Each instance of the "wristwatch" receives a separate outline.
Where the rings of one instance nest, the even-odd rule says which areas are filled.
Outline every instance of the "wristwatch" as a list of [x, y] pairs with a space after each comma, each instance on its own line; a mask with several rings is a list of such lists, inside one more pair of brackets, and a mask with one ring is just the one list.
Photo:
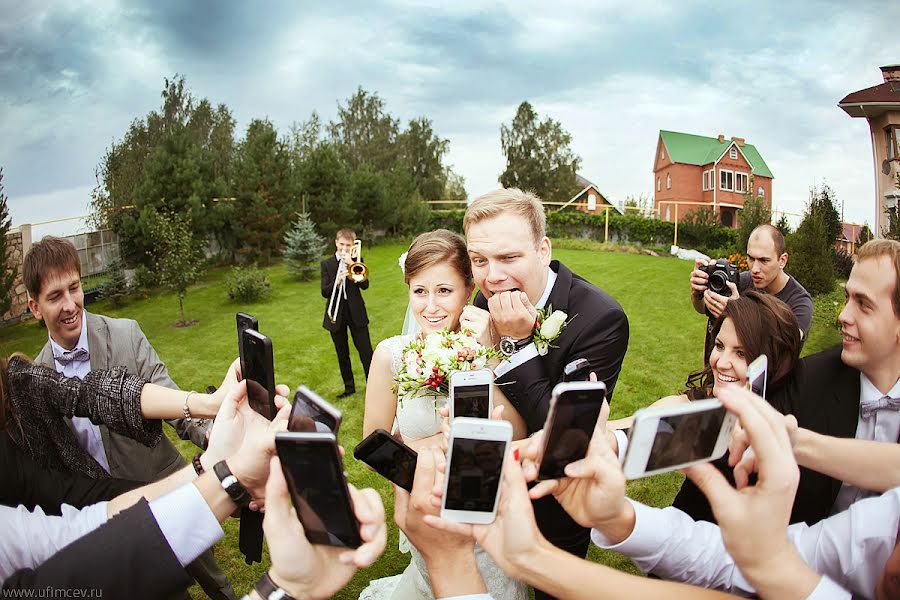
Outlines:
[[214, 465], [213, 470], [219, 480], [222, 487], [237, 506], [243, 508], [248, 506], [251, 500], [250, 494], [232, 473], [225, 460], [222, 460]]
[[529, 335], [528, 337], [521, 340], [517, 340], [510, 336], [504, 336], [500, 337], [499, 346], [500, 351], [507, 359], [533, 341], [533, 335]]
[[278, 586], [271, 578], [271, 577], [267, 571], [262, 578], [257, 583], [254, 588], [263, 600], [295, 600], [294, 597], [290, 596], [287, 592]]

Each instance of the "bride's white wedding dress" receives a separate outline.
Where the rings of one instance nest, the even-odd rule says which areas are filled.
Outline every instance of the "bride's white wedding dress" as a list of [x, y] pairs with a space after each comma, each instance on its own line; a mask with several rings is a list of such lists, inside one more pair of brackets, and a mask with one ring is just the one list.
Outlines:
[[[434, 599], [424, 561], [418, 552], [400, 532], [400, 551], [411, 553], [412, 559], [404, 572], [400, 575], [371, 581], [369, 585], [360, 595], [360, 599], [371, 600], [392, 599]], [[438, 410], [448, 399], [442, 394], [424, 394], [420, 392], [398, 400], [395, 426], [405, 440], [418, 440], [439, 433], [442, 420]], [[481, 548], [476, 546], [475, 554], [478, 567], [490, 594], [496, 600], [527, 600], [528, 590], [526, 585], [507, 576]], [[392, 374], [396, 374], [401, 365], [403, 348], [413, 339], [414, 335], [401, 335], [383, 340], [379, 345], [384, 345], [390, 350]]]

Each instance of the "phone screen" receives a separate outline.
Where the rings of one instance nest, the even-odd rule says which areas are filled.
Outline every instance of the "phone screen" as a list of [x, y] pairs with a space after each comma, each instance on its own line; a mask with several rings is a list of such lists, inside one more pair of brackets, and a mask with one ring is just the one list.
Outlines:
[[413, 450], [395, 439], [383, 430], [377, 430], [360, 443], [354, 451], [354, 456], [370, 466], [381, 475], [405, 490], [411, 492], [414, 478], [417, 459], [417, 453]]
[[553, 419], [539, 469], [538, 479], [557, 479], [565, 476], [564, 469], [570, 463], [584, 458], [600, 412], [602, 408], [605, 392], [603, 388], [592, 389], [568, 390], [560, 394], [556, 399]]
[[454, 437], [453, 441], [451, 461], [449, 466], [447, 492], [444, 505], [446, 509], [468, 511], [493, 512], [502, 473], [502, 465], [506, 448], [506, 441], [473, 439]]
[[358, 523], [353, 512], [343, 473], [343, 468], [334, 442], [282, 440], [277, 440], [277, 448], [298, 517], [302, 524], [307, 538], [311, 543], [355, 548], [361, 545]]
[[253, 331], [249, 330], [243, 333], [244, 347], [244, 360], [242, 366], [242, 373], [247, 383], [248, 402], [252, 409], [269, 420], [273, 419], [275, 415], [273, 374], [271, 346], [267, 344], [261, 335], [253, 335]]
[[467, 417], [482, 418], [486, 419], [490, 417], [489, 410], [490, 406], [489, 399], [489, 384], [477, 384], [475, 385], [468, 385], [454, 386], [453, 395], [453, 417]]
[[338, 422], [333, 415], [320, 409], [319, 405], [301, 391], [298, 390], [295, 394], [287, 429], [292, 432], [302, 432], [337, 433]]
[[244, 351], [243, 332], [248, 329], [257, 330], [258, 332], [258, 322], [256, 318], [241, 312], [237, 312], [236, 316], [238, 343], [239, 356], [243, 366], [244, 356]]
[[646, 466], [647, 471], [662, 469], [707, 458], [713, 455], [723, 422], [726, 416], [726, 410], [723, 406], [718, 408], [690, 414], [666, 417], [659, 419], [656, 433]]

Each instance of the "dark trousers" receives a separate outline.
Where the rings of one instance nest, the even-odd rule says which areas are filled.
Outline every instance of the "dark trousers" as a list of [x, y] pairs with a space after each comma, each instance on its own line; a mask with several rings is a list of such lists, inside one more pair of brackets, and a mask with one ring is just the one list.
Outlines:
[[[194, 578], [211, 600], [236, 600], [236, 595], [227, 577], [215, 560], [212, 547], [204, 552], [193, 562], [186, 567], [186, 571]], [[186, 593], [185, 597], [189, 597]]]
[[[585, 558], [590, 544], [590, 530], [582, 527], [575, 522], [570, 517], [551, 495], [533, 502], [536, 521], [541, 532], [547, 540], [555, 546], [581, 558]], [[554, 597], [538, 589], [534, 589], [535, 600], [546, 600]]]
[[336, 352], [345, 391], [355, 391], [355, 384], [354, 377], [352, 372], [347, 331], [349, 330], [363, 366], [366, 379], [368, 375], [373, 352], [367, 325], [357, 327], [339, 322], [338, 326], [335, 331], [330, 331]]

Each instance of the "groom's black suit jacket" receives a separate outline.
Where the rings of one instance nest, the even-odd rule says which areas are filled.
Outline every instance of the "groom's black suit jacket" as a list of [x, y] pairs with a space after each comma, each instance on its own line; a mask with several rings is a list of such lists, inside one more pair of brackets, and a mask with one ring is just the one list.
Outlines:
[[[578, 358], [589, 360], [591, 370], [606, 384], [607, 398], [610, 402], [628, 345], [629, 327], [627, 318], [619, 303], [606, 293], [577, 275], [560, 262], [553, 260], [549, 267], [558, 274], [546, 305], [555, 311], [560, 310], [567, 314], [569, 323], [558, 339], [553, 341], [547, 355], [534, 358], [507, 372], [497, 379], [505, 395], [515, 406], [526, 422], [529, 434], [542, 429], [548, 412], [553, 387], [563, 380], [563, 370], [566, 364]], [[487, 299], [479, 292], [474, 301], [476, 306], [487, 310]]]
[[[590, 368], [607, 387], [607, 397], [610, 401], [626, 353], [629, 335], [628, 320], [620, 304], [609, 295], [575, 274], [559, 261], [551, 261], [550, 268], [558, 274], [546, 306], [566, 312], [569, 323], [558, 339], [553, 341], [546, 355], [536, 357], [498, 377], [495, 383], [503, 385], [502, 391], [514, 405], [526, 422], [529, 434], [542, 429], [548, 412], [553, 387], [563, 380], [563, 370], [566, 364], [578, 358], [589, 360]], [[535, 516], [540, 529], [546, 538], [557, 546], [572, 550], [576, 546], [587, 548], [588, 530], [575, 523], [551, 495], [534, 502]], [[487, 309], [487, 301], [480, 292], [473, 303], [480, 308]]]
[[[855, 437], [859, 416], [860, 386], [860, 371], [841, 362], [841, 344], [831, 348], [800, 360], [785, 384], [769, 394], [768, 402], [781, 413], [794, 415], [800, 427], [826, 435], [849, 438]], [[791, 515], [791, 523], [803, 521], [811, 525], [829, 516], [843, 482], [817, 472], [800, 467], [800, 480]], [[696, 520], [715, 521], [707, 499], [691, 481], [686, 479], [673, 505], [689, 514]], [[716, 465], [733, 481], [725, 458]]]

